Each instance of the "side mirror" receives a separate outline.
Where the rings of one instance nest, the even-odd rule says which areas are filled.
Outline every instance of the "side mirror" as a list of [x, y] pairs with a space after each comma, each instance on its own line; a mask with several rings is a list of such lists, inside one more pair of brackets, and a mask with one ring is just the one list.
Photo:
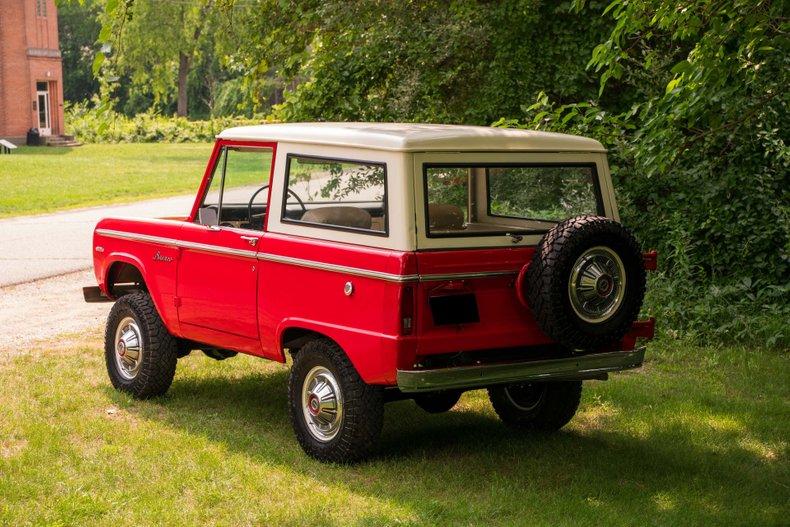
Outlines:
[[210, 227], [219, 228], [219, 218], [216, 209], [210, 206], [207, 207], [201, 207], [198, 211], [198, 223], [205, 226]]

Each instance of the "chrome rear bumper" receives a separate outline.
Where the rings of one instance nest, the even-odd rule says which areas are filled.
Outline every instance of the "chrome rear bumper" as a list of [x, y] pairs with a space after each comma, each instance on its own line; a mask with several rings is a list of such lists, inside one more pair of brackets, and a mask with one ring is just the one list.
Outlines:
[[641, 347], [632, 351], [609, 352], [583, 355], [565, 358], [542, 360], [420, 370], [397, 370], [397, 387], [405, 393], [434, 391], [452, 389], [467, 389], [499, 384], [529, 381], [568, 380], [591, 379], [604, 377], [608, 373], [641, 367], [644, 360], [645, 348]]

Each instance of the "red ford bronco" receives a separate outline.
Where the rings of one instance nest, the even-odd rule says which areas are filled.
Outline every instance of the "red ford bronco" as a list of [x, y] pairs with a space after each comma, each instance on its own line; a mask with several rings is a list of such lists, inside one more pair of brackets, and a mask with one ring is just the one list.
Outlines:
[[410, 398], [428, 412], [450, 411], [465, 390], [486, 388], [495, 411], [506, 424], [525, 429], [556, 430], [567, 424], [578, 408], [583, 380], [607, 378], [608, 373], [641, 366], [645, 352], [635, 341], [653, 336], [654, 320], [637, 321], [645, 290], [645, 270], [656, 268], [655, 252], [643, 254], [631, 233], [620, 225], [604, 147], [595, 140], [559, 134], [465, 126], [359, 123], [267, 124], [229, 129], [219, 135], [191, 211], [185, 217], [150, 220], [107, 218], [95, 228], [93, 255], [98, 287], [85, 287], [86, 301], [115, 301], [106, 325], [105, 359], [112, 385], [141, 399], [164, 394], [172, 382], [178, 359], [197, 349], [218, 360], [243, 352], [285, 363], [287, 353], [293, 360], [288, 386], [289, 413], [297, 439], [307, 454], [324, 461], [347, 462], [367, 457], [380, 435], [385, 401]]

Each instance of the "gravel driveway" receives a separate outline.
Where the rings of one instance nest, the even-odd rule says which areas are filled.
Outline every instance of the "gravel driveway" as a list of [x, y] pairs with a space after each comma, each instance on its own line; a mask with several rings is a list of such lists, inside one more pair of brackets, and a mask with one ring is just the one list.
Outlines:
[[146, 201], [125, 205], [84, 209], [44, 215], [22, 217], [0, 220], [0, 329], [0, 353], [20, 351], [35, 341], [46, 340], [66, 332], [95, 331], [102, 324], [111, 304], [107, 303], [91, 304], [84, 303], [81, 287], [96, 284], [92, 271], [91, 249], [93, 228], [99, 219], [109, 216], [161, 217], [187, 214], [194, 199], [192, 195]]

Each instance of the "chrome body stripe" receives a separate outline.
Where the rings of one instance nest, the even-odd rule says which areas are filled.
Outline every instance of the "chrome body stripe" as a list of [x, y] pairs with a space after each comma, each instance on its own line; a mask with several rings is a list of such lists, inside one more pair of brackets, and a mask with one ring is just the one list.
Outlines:
[[257, 255], [256, 251], [237, 249], [180, 240], [156, 236], [105, 229], [96, 229], [96, 233], [102, 235], [115, 238], [159, 244], [167, 246], [201, 251], [255, 259]]
[[157, 243], [173, 247], [177, 247], [177, 240], [174, 239], [136, 233], [133, 233], [108, 229], [96, 229], [96, 234], [102, 235], [114, 238], [125, 239], [136, 241], [140, 241], [152, 243]]
[[432, 274], [420, 275], [420, 281], [434, 281], [457, 280], [480, 278], [517, 275], [518, 271], [490, 271], [488, 272], [453, 273], [443, 274]]
[[261, 260], [329, 271], [395, 282], [406, 282], [419, 280], [419, 275], [401, 275], [383, 272], [369, 270], [353, 267], [320, 262], [292, 257], [263, 253], [259, 253], [257, 257]]
[[313, 260], [257, 252], [250, 250], [236, 249], [169, 238], [107, 229], [96, 229], [97, 234], [114, 238], [158, 244], [168, 246], [234, 256], [249, 258], [309, 268], [401, 283], [403, 282], [456, 280], [514, 275], [518, 271], [500, 271], [420, 275], [416, 274], [403, 275], [365, 269], [349, 266], [320, 262]]

